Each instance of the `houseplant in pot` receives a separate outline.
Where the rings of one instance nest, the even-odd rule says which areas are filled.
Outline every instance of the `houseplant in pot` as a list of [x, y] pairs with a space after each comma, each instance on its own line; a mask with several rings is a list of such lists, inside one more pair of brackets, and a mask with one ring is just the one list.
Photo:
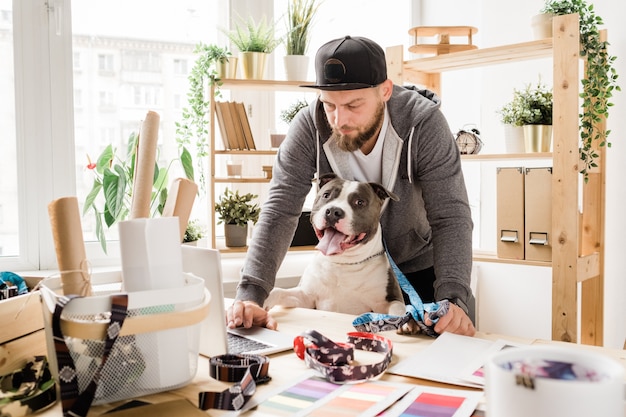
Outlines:
[[249, 222], [255, 225], [258, 220], [260, 212], [260, 207], [251, 201], [259, 196], [250, 193], [240, 194], [238, 190], [233, 191], [226, 187], [224, 192], [219, 198], [214, 207], [215, 211], [218, 215], [218, 224], [224, 224], [225, 239], [227, 247], [244, 247], [247, 243], [247, 231]]
[[311, 29], [314, 17], [319, 7], [317, 0], [291, 0], [288, 2], [287, 15], [287, 33], [285, 42], [286, 54], [284, 62], [287, 81], [305, 81], [308, 77], [308, 73], [309, 57], [306, 55], [310, 41]]
[[[131, 206], [133, 187], [135, 177], [137, 149], [139, 137], [134, 131], [129, 137], [125, 155], [121, 158], [112, 145], [107, 145], [94, 163], [88, 156], [87, 169], [93, 172], [94, 176], [92, 187], [85, 200], [83, 207], [83, 216], [90, 212], [94, 213], [96, 237], [99, 241], [104, 252], [107, 252], [105, 228], [110, 228], [115, 224], [128, 218]], [[171, 164], [175, 161], [170, 161], [166, 167], [160, 167], [157, 161], [155, 165], [150, 213], [151, 217], [157, 217], [161, 215], [168, 195], [168, 174]], [[186, 148], [182, 146], [179, 160], [185, 172], [188, 179], [193, 180], [193, 164], [191, 155]]]
[[265, 67], [266, 56], [274, 51], [277, 46], [282, 42], [282, 39], [276, 37], [275, 22], [269, 22], [264, 15], [260, 20], [256, 21], [251, 16], [246, 20], [239, 19], [234, 29], [229, 31], [222, 29], [228, 38], [237, 48], [240, 52], [240, 58], [243, 78], [248, 79], [263, 79]]
[[197, 218], [189, 221], [186, 228], [183, 239], [183, 244], [191, 245], [196, 247], [198, 240], [204, 237], [204, 229]]
[[551, 90], [539, 81], [535, 85], [527, 84], [522, 90], [514, 89], [512, 101], [503, 106], [499, 111], [505, 124], [516, 126], [522, 126], [526, 152], [550, 152], [552, 132], [552, 121], [553, 95]]
[[599, 26], [603, 24], [602, 18], [595, 14], [593, 5], [584, 0], [547, 0], [540, 12], [552, 15], [562, 15], [575, 13], [579, 15], [580, 45], [580, 54], [586, 61], [586, 72], [580, 95], [582, 99], [579, 128], [581, 138], [580, 157], [584, 165], [581, 171], [586, 182], [588, 178], [588, 170], [597, 166], [595, 159], [598, 158], [597, 147], [612, 146], [608, 139], [610, 132], [603, 127], [599, 127], [601, 121], [607, 118], [609, 114], [608, 110], [613, 105], [611, 101], [614, 91], [622, 91], [617, 82], [618, 76], [614, 66], [616, 57], [609, 54], [607, 50], [608, 43], [602, 36]]
[[[279, 117], [283, 122], [289, 125], [298, 112], [302, 109], [308, 106], [308, 102], [303, 99], [298, 99], [292, 103], [285, 109], [280, 112]], [[278, 148], [282, 142], [285, 138], [285, 134], [274, 133], [270, 135], [270, 142], [272, 148]]]

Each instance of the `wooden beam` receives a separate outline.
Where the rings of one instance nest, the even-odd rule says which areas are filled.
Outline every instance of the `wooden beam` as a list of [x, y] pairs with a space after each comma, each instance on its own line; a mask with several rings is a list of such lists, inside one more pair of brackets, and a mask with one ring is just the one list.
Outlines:
[[[594, 148], [600, 157], [596, 160], [598, 167], [589, 174], [588, 181], [583, 187], [582, 240], [582, 254], [594, 252], [599, 252], [598, 274], [596, 278], [582, 283], [581, 292], [581, 342], [585, 344], [603, 346], [604, 302], [604, 261], [605, 221], [606, 157], [606, 147], [601, 147], [596, 143]], [[604, 117], [593, 127], [599, 131], [606, 131], [606, 121]], [[605, 29], [599, 34], [602, 41], [607, 41], [607, 33]]]
[[577, 342], [577, 303], [578, 251], [578, 227], [570, 227], [578, 224], [578, 187], [572, 185], [578, 183], [578, 162], [579, 158], [578, 141], [573, 139], [579, 137], [578, 128], [579, 43], [579, 24], [578, 15], [556, 16], [553, 21], [553, 91], [554, 95], [553, 134], [553, 178], [552, 241], [553, 247], [552, 258], [552, 340]]

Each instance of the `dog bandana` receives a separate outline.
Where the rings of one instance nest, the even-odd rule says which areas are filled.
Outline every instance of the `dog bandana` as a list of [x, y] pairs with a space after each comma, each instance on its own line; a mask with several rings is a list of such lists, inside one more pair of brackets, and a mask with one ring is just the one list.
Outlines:
[[[307, 366], [317, 371], [331, 383], [348, 383], [361, 382], [378, 377], [385, 372], [392, 358], [392, 341], [382, 336], [364, 332], [354, 332], [348, 333], [348, 343], [336, 343], [314, 330], [309, 330], [294, 339], [294, 351], [300, 359], [304, 360]], [[361, 350], [376, 352], [384, 354], [383, 361], [374, 364], [360, 365], [351, 365], [354, 359], [354, 348]]]
[[[443, 300], [439, 302], [428, 303], [424, 304], [415, 290], [387, 252], [388, 259], [397, 278], [401, 288], [408, 296], [411, 304], [406, 306], [406, 316], [395, 316], [379, 313], [365, 313], [357, 317], [353, 322], [355, 329], [362, 332], [369, 332], [376, 333], [382, 331], [397, 329], [406, 323], [412, 318], [417, 324], [422, 332], [432, 337], [437, 337], [438, 335], [434, 330], [434, 325], [440, 317], [444, 316], [449, 310], [449, 300]], [[427, 326], [423, 321], [426, 314], [432, 323], [432, 326]]]

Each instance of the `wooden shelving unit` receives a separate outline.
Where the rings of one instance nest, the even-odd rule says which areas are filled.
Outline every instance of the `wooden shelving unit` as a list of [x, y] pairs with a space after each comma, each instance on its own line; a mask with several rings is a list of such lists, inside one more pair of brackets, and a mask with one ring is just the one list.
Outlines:
[[[423, 86], [441, 94], [441, 75], [446, 71], [467, 69], [551, 57], [553, 61], [553, 90], [554, 98], [553, 153], [532, 156], [552, 159], [553, 169], [552, 196], [552, 340], [574, 342], [578, 340], [579, 325], [578, 318], [578, 283], [581, 283], [580, 341], [586, 344], [603, 345], [604, 235], [605, 189], [604, 147], [599, 149], [598, 168], [590, 174], [588, 182], [582, 185], [582, 212], [579, 211], [579, 132], [578, 125], [580, 76], [579, 71], [579, 17], [575, 14], [555, 17], [553, 21], [553, 38], [454, 53], [419, 59], [404, 61], [402, 46], [387, 48], [388, 74], [396, 84], [412, 83]], [[513, 158], [518, 159], [528, 159], [528, 155], [522, 154], [513, 156], [491, 155], [479, 155], [463, 158], [480, 160]], [[480, 261], [497, 261], [483, 256]]]
[[[218, 150], [216, 146], [218, 142], [216, 135], [216, 113], [215, 86], [212, 86], [211, 92], [210, 121], [210, 177], [209, 196], [208, 200], [211, 216], [211, 246], [225, 252], [246, 252], [248, 247], [240, 248], [226, 248], [223, 243], [217, 240], [214, 226], [216, 222], [216, 214], [213, 208], [216, 198], [216, 184], [221, 183], [235, 184], [254, 183], [269, 183], [270, 179], [260, 176], [244, 177], [240, 178], [232, 177], [220, 177], [216, 175], [216, 163], [220, 157], [233, 156], [240, 156], [247, 159], [268, 156], [274, 156], [278, 153], [276, 149], [239, 150]], [[247, 90], [272, 92], [283, 91], [302, 91], [301, 85], [311, 83], [306, 81], [257, 80], [235, 79], [223, 79], [219, 88], [223, 90]], [[312, 247], [295, 247], [290, 250], [310, 250]]]

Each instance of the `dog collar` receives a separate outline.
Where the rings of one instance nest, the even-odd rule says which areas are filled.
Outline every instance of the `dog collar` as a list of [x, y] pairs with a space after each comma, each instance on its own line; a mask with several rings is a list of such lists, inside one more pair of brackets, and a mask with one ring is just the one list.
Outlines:
[[368, 257], [362, 260], [355, 262], [349, 262], [345, 263], [339, 262], [332, 262], [339, 265], [355, 265], [359, 264], [364, 263], [376, 257], [383, 255], [385, 252], [385, 250], [381, 251]]
[[[331, 383], [348, 383], [361, 382], [376, 378], [383, 374], [391, 362], [392, 354], [392, 341], [380, 335], [362, 332], [354, 332], [348, 333], [348, 343], [336, 343], [314, 330], [309, 330], [294, 339], [294, 350], [298, 357], [304, 360], [307, 366], [317, 371]], [[351, 365], [354, 359], [354, 348], [361, 350], [376, 352], [384, 355], [383, 360], [377, 363], [364, 365]]]
[[203, 410], [213, 409], [232, 410], [240, 410], [255, 393], [257, 384], [268, 382], [272, 378], [268, 375], [269, 365], [269, 358], [261, 355], [241, 355], [227, 354], [211, 357], [209, 364], [211, 377], [218, 380], [228, 382], [236, 382], [236, 384], [221, 392], [212, 392], [208, 391], [199, 393], [199, 408]]

